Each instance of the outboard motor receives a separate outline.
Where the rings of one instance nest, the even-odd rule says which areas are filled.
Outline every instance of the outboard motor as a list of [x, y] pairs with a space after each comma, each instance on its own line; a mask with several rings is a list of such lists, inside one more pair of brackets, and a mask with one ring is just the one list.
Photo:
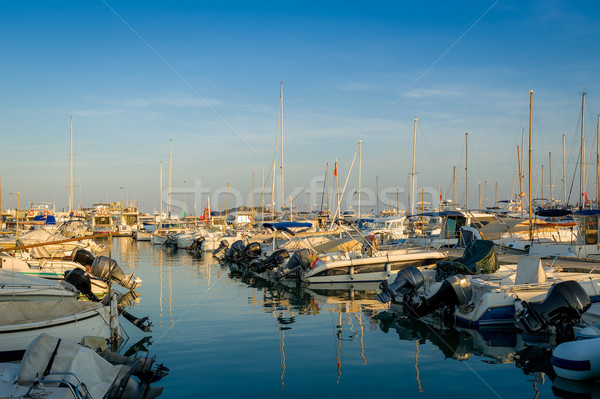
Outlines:
[[86, 267], [91, 266], [95, 259], [95, 257], [90, 251], [83, 249], [76, 249], [72, 255], [72, 260]]
[[206, 240], [205, 239], [204, 237], [201, 237], [194, 239], [192, 243], [187, 249], [189, 251], [193, 251], [200, 252], [202, 247], [202, 243]]
[[305, 248], [297, 251], [292, 255], [286, 264], [278, 268], [276, 272], [276, 278], [280, 279], [291, 273], [306, 270], [310, 267], [311, 261], [311, 251]]
[[236, 261], [240, 256], [245, 246], [244, 242], [241, 240], [237, 240], [231, 245], [223, 259], [226, 261], [232, 262], [236, 262]]
[[270, 256], [263, 260], [255, 259], [251, 261], [248, 268], [251, 269], [257, 273], [262, 273], [266, 271], [274, 269], [284, 263], [284, 261], [290, 257], [289, 252], [285, 249], [279, 249], [274, 251]]
[[74, 286], [78, 291], [84, 295], [91, 301], [96, 302], [100, 301], [97, 297], [92, 291], [91, 286], [91, 279], [89, 274], [83, 270], [76, 267], [75, 269], [65, 272], [64, 280]]
[[423, 285], [424, 279], [422, 272], [417, 268], [413, 266], [411, 266], [399, 271], [393, 283], [390, 284], [386, 281], [381, 282], [380, 285], [381, 292], [376, 296], [376, 300], [385, 303], [389, 302], [398, 295], [410, 293], [417, 295], [416, 293], [417, 289]]
[[247, 245], [243, 248], [242, 252], [236, 262], [244, 265], [247, 265], [252, 259], [256, 258], [261, 255], [262, 250], [260, 244], [257, 242], [252, 242]]
[[591, 305], [591, 300], [581, 285], [575, 281], [566, 281], [555, 284], [551, 287], [545, 299], [539, 303], [531, 303], [523, 302], [523, 311], [517, 317], [516, 323], [517, 327], [530, 333], [545, 331], [551, 326], [555, 327], [557, 336], [561, 341], [574, 339], [573, 325], [579, 321], [582, 315]]
[[133, 274], [125, 274], [116, 261], [105, 256], [99, 256], [94, 261], [91, 267], [91, 271], [94, 276], [107, 280], [110, 278], [125, 288], [132, 290], [139, 286], [141, 284], [141, 280], [135, 278]]
[[412, 312], [419, 316], [426, 315], [438, 309], [447, 308], [451, 308], [453, 312], [455, 306], [465, 305], [471, 301], [473, 294], [469, 280], [459, 273], [457, 275], [449, 277], [443, 282], [439, 290], [433, 295], [425, 300], [419, 307], [412, 309]]
[[213, 251], [214, 256], [216, 256], [222, 251], [226, 253], [226, 251], [229, 247], [229, 242], [226, 240], [221, 240], [218, 248], [217, 249]]

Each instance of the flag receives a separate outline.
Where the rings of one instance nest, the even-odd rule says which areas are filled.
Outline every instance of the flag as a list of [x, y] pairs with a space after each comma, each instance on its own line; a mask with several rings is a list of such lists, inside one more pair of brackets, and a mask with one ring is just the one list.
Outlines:
[[314, 266], [319, 259], [316, 253], [314, 252], [312, 252], [311, 259], [310, 269], [313, 269], [314, 267]]
[[520, 195], [521, 198], [525, 197], [525, 193], [523, 192], [521, 192]]
[[587, 191], [583, 193], [584, 199], [586, 204], [589, 204], [588, 192]]
[[440, 188], [440, 196], [439, 197], [441, 202], [443, 199], [442, 191]]
[[337, 160], [335, 163], [333, 175], [335, 176], [333, 177], [337, 177], [338, 175], [338, 169]]

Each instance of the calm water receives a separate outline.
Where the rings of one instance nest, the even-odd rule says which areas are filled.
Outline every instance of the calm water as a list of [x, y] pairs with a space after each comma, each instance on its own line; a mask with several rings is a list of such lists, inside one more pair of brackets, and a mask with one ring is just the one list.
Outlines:
[[160, 384], [166, 388], [161, 398], [209, 397], [294, 398], [337, 396], [353, 398], [378, 396], [431, 398], [450, 397], [546, 398], [563, 397], [564, 391], [600, 394], [598, 384], [567, 384], [538, 371], [545, 368], [543, 344], [527, 348], [521, 336], [508, 333], [483, 335], [466, 331], [435, 332], [424, 325], [404, 319], [394, 318], [373, 300], [373, 291], [353, 291], [348, 288], [335, 291], [275, 288], [261, 281], [248, 281], [217, 263], [209, 253], [201, 258], [193, 257], [184, 250], [171, 251], [129, 238], [115, 238], [112, 244], [112, 255], [127, 273], [132, 271], [143, 279], [139, 301], [129, 312], [137, 316], [150, 316], [153, 326], [151, 334], [141, 332], [124, 320], [122, 324], [129, 335], [125, 348], [149, 336], [148, 350], [172, 371]]

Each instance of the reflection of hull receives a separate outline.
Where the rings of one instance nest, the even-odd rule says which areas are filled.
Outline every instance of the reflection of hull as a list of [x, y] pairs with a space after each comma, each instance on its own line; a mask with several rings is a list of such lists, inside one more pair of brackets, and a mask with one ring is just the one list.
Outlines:
[[152, 233], [147, 231], [139, 230], [135, 231], [134, 230], [133, 237], [138, 241], [151, 241]]
[[303, 276], [303, 280], [307, 281], [312, 284], [320, 284], [366, 282], [380, 282], [388, 279], [390, 275], [394, 275], [400, 270], [409, 266], [429, 266], [446, 257], [446, 253], [435, 251], [405, 250], [398, 250], [396, 251], [391, 251], [382, 256], [378, 256], [359, 258], [350, 258], [334, 260], [323, 259], [323, 262], [318, 262], [313, 269], [306, 272]]

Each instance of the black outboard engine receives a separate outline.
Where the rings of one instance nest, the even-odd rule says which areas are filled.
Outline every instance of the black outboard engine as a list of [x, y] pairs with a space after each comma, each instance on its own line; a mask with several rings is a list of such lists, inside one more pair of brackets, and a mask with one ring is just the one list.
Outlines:
[[285, 249], [279, 249], [274, 251], [270, 256], [263, 260], [257, 259], [252, 260], [249, 265], [248, 268], [258, 273], [262, 273], [266, 271], [275, 269], [285, 262], [284, 261], [290, 257], [289, 252]]
[[92, 291], [91, 286], [91, 278], [89, 274], [83, 270], [78, 268], [65, 272], [64, 275], [65, 275], [64, 280], [74, 286], [78, 291], [84, 295], [91, 301], [96, 302], [100, 301], [97, 297]]
[[252, 242], [244, 247], [240, 256], [236, 261], [237, 263], [242, 265], [247, 266], [252, 259], [259, 257], [262, 251], [260, 244], [257, 242]]
[[204, 237], [201, 237], [194, 239], [192, 243], [187, 249], [189, 251], [193, 251], [200, 252], [202, 247], [202, 243], [206, 240], [205, 239]]
[[276, 272], [276, 278], [280, 279], [291, 273], [296, 272], [300, 272], [306, 270], [310, 267], [311, 262], [311, 258], [312, 252], [308, 249], [304, 248], [297, 251], [292, 255], [286, 264], [278, 268]]
[[75, 250], [72, 255], [72, 260], [84, 266], [91, 266], [94, 260], [95, 260], [95, 256], [89, 251], [84, 249], [79, 249]]
[[91, 271], [94, 276], [107, 280], [112, 279], [123, 287], [128, 289], [133, 290], [140, 285], [140, 281], [135, 278], [133, 274], [125, 274], [116, 261], [105, 256], [99, 256], [94, 261], [91, 267]]
[[213, 251], [214, 256], [216, 256], [221, 252], [223, 251], [226, 255], [227, 251], [226, 251], [229, 247], [229, 242], [226, 240], [221, 240], [219, 246], [216, 250]]
[[239, 240], [234, 242], [228, 250], [226, 254], [223, 259], [223, 260], [231, 262], [236, 262], [239, 258], [245, 246], [244, 242], [241, 240]]
[[381, 292], [376, 296], [376, 300], [385, 303], [392, 301], [397, 295], [404, 294], [409, 292], [415, 295], [418, 288], [419, 288], [423, 285], [424, 279], [422, 272], [418, 268], [411, 266], [399, 271], [393, 283], [389, 284], [385, 281], [381, 282], [380, 285]]
[[582, 315], [591, 305], [591, 300], [581, 285], [575, 281], [566, 281], [555, 284], [551, 287], [545, 299], [539, 303], [531, 303], [523, 302], [523, 311], [517, 317], [516, 324], [519, 329], [524, 330], [530, 333], [543, 332], [552, 326], [556, 329], [557, 338], [562, 341], [567, 340], [571, 340], [575, 338], [573, 327], [575, 323], [579, 322]]
[[457, 275], [449, 277], [443, 282], [440, 288], [437, 292], [427, 299], [419, 306], [409, 310], [418, 316], [424, 316], [438, 309], [442, 309], [446, 308], [449, 311], [453, 312], [455, 306], [465, 305], [471, 301], [473, 294], [469, 280], [459, 273]]
[[164, 243], [164, 246], [171, 249], [177, 249], [177, 241], [175, 237], [171, 235], [168, 235], [167, 238]]

